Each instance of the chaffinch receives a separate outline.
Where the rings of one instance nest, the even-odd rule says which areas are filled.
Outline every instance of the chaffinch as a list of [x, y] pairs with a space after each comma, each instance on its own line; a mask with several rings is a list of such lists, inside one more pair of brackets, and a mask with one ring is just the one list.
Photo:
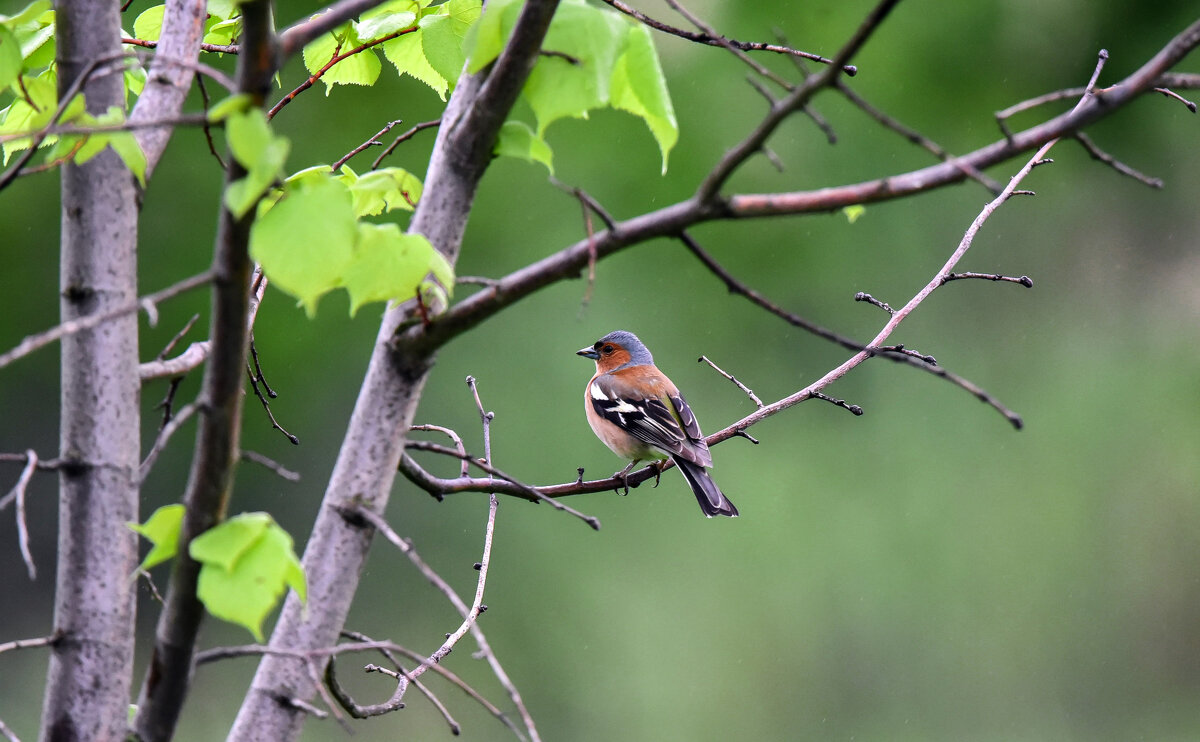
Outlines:
[[626, 331], [616, 331], [605, 335], [591, 346], [578, 350], [576, 354], [596, 361], [596, 373], [588, 383], [585, 392], [585, 411], [589, 424], [599, 439], [620, 457], [632, 460], [620, 474], [626, 474], [641, 460], [670, 458], [682, 472], [706, 516], [722, 515], [736, 517], [739, 511], [725, 496], [705, 470], [712, 465], [712, 457], [692, 411], [675, 385], [655, 366], [650, 352], [634, 334]]

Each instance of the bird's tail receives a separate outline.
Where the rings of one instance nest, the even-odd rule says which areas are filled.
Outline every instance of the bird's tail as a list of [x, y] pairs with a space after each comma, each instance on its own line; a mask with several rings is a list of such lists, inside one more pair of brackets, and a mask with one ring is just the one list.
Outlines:
[[701, 508], [707, 517], [718, 515], [733, 517], [737, 517], [739, 513], [737, 509], [733, 504], [721, 491], [709, 475], [705, 468], [683, 458], [677, 456], [671, 458], [683, 474], [696, 497]]

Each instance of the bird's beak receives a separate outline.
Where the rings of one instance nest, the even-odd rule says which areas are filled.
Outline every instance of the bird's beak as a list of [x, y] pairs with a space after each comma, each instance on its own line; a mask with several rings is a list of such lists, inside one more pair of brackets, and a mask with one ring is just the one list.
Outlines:
[[577, 355], [594, 360], [599, 359], [599, 354], [592, 345], [581, 349], [576, 352]]

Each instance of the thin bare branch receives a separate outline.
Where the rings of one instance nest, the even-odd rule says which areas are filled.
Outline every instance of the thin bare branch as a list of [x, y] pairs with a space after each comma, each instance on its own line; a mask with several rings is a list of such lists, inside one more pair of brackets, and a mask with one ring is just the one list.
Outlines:
[[139, 482], [144, 482], [158, 457], [172, 436], [200, 409], [198, 403], [190, 403], [179, 410], [170, 421], [165, 424], [159, 432], [150, 450], [139, 467]]
[[809, 103], [815, 93], [834, 82], [845, 64], [858, 52], [900, 0], [881, 0], [864, 20], [851, 38], [837, 54], [831, 64], [806, 80], [772, 108], [756, 128], [737, 145], [728, 151], [704, 179], [697, 190], [695, 198], [701, 204], [715, 199], [721, 187], [741, 164], [763, 147], [770, 136], [786, 118]]
[[57, 642], [62, 638], [61, 634], [56, 633], [51, 635], [29, 639], [21, 639], [0, 643], [0, 654], [10, 651], [40, 647], [51, 646]]
[[788, 80], [775, 73], [753, 59], [741, 48], [715, 31], [712, 27], [686, 8], [677, 0], [666, 0], [668, 5], [699, 29], [705, 37], [715, 39], [718, 45], [726, 49], [760, 76], [774, 83], [787, 91], [792, 91], [795, 86]]
[[1009, 282], [1018, 284], [1028, 288], [1033, 288], [1033, 281], [1029, 277], [1024, 275], [1017, 277], [1001, 275], [1002, 274], [991, 274], [968, 272], [952, 273], [945, 275], [942, 283], [963, 279], [978, 279], [999, 282]]
[[1105, 164], [1121, 174], [1134, 179], [1149, 187], [1157, 189], [1163, 188], [1164, 184], [1161, 179], [1146, 175], [1118, 160], [1108, 153], [1099, 148], [1085, 132], [1080, 131], [1075, 133], [1074, 137], [1084, 148], [1092, 158]]
[[561, 510], [581, 520], [595, 530], [599, 530], [601, 525], [599, 520], [593, 516], [586, 515], [545, 496], [538, 490], [522, 483], [513, 477], [469, 454], [461, 454], [455, 450], [425, 441], [409, 441], [405, 444], [408, 449], [425, 451], [449, 456], [467, 461], [488, 474], [503, 480], [513, 485], [525, 494], [526, 498], [533, 502], [546, 502], [556, 509]]
[[0, 355], [0, 369], [17, 360], [68, 335], [91, 329], [110, 320], [130, 314], [162, 302], [205, 284], [211, 280], [213, 275], [210, 270], [186, 279], [166, 288], [110, 310], [80, 317], [63, 323], [44, 332], [28, 336], [12, 349]]
[[725, 378], [731, 382], [745, 393], [758, 408], [765, 406], [760, 398], [756, 396], [754, 392], [732, 375], [726, 372], [705, 356], [703, 355], [698, 358], [698, 362], [702, 362], [707, 364]]
[[415, 125], [407, 131], [399, 135], [372, 163], [371, 170], [375, 170], [379, 168], [383, 160], [395, 150], [399, 144], [410, 139], [419, 132], [428, 129], [438, 127], [441, 123], [441, 119], [437, 119], [429, 121], [422, 122]]
[[[335, 48], [330, 60], [319, 69], [311, 74], [307, 79], [277, 102], [267, 113], [267, 118], [271, 120], [275, 116], [298, 95], [310, 88], [318, 81], [334, 66], [345, 59], [364, 52], [373, 47], [417, 30], [415, 23], [411, 27], [393, 32], [375, 39], [370, 40], [344, 52], [340, 51], [340, 43]], [[379, 0], [367, 0], [377, 5]]]
[[253, 450], [247, 449], [242, 449], [241, 454], [242, 458], [251, 462], [259, 465], [271, 471], [280, 477], [291, 482], [297, 482], [301, 480], [301, 476], [298, 472], [292, 471], [273, 459]]
[[1162, 87], [1155, 87], [1154, 91], [1164, 95], [1164, 96], [1177, 100], [1185, 105], [1192, 114], [1197, 113], [1197, 104], [1194, 102], [1181, 96], [1168, 88]]
[[945, 150], [935, 142], [878, 109], [849, 87], [844, 81], [839, 79], [834, 84], [834, 88], [848, 100], [870, 117], [885, 127], [926, 150], [944, 162], [950, 163], [960, 167], [965, 175], [978, 182], [995, 195], [1004, 190], [1002, 185], [961, 159], [956, 157]]
[[16, 524], [17, 528], [19, 549], [31, 581], [36, 579], [36, 568], [29, 547], [29, 536], [26, 518], [25, 506], [27, 487], [38, 464], [38, 457], [34, 449], [27, 449], [26, 454], [27, 462], [10, 493], [3, 499], [7, 500], [10, 496], [15, 499]]
[[[816, 54], [791, 48], [781, 45], [758, 42], [743, 42], [722, 37], [718, 38], [706, 33], [696, 33], [674, 27], [656, 20], [619, 0], [602, 0], [607, 4], [656, 30], [691, 41], [712, 46], [725, 46], [722, 41], [742, 51], [765, 51], [805, 58], [823, 64], [833, 64], [832, 60]], [[843, 65], [843, 71], [851, 77], [857, 73], [857, 68], [851, 65]]]
[[331, 170], [336, 172], [347, 162], [356, 155], [364, 151], [372, 146], [383, 146], [379, 139], [385, 134], [389, 132], [396, 126], [402, 123], [402, 120], [398, 119], [389, 122], [380, 130], [370, 138], [359, 145], [333, 163]]
[[466, 476], [468, 472], [468, 457], [461, 437], [452, 429], [441, 426], [429, 424], [412, 425], [409, 430], [416, 431], [439, 432], [450, 438], [455, 443], [455, 448], [461, 456], [460, 466], [461, 476]]
[[[220, 45], [201, 42], [199, 46], [200, 51], [211, 53], [218, 53], [236, 55], [239, 53], [240, 49], [238, 45]], [[122, 44], [150, 49], [156, 49], [160, 44], [156, 41], [146, 40], [127, 37], [121, 39]]]
[[278, 48], [281, 59], [276, 62], [279, 66], [290, 57], [302, 50], [304, 46], [326, 33], [335, 29], [344, 23], [381, 4], [385, 0], [339, 0], [305, 19], [278, 33]]

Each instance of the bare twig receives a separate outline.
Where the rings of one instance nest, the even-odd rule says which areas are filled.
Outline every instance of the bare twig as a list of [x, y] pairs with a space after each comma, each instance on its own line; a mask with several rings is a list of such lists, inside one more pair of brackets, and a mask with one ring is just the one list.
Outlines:
[[300, 474], [285, 467], [278, 462], [262, 454], [252, 450], [246, 449], [242, 449], [241, 454], [243, 458], [266, 468], [287, 481], [298, 482], [301, 478]]
[[978, 279], [999, 282], [1009, 282], [1018, 284], [1028, 288], [1032, 288], [1034, 282], [1029, 277], [1024, 275], [1017, 277], [1007, 276], [999, 274], [990, 274], [967, 272], [950, 273], [943, 277], [943, 283], [947, 283], [954, 280], [967, 279]]
[[875, 298], [871, 294], [864, 292], [857, 292], [853, 299], [858, 302], [865, 302], [881, 309], [890, 315], [894, 315], [895, 311], [890, 305]]
[[61, 634], [56, 633], [51, 635], [29, 639], [21, 639], [0, 643], [0, 654], [10, 651], [48, 646], [55, 644], [62, 638]]
[[425, 441], [409, 441], [405, 444], [408, 449], [425, 451], [449, 456], [468, 462], [492, 476], [497, 477], [513, 485], [524, 494], [527, 499], [533, 502], [546, 502], [556, 509], [561, 510], [581, 520], [595, 530], [599, 530], [601, 525], [599, 520], [593, 516], [589, 516], [566, 506], [544, 495], [538, 490], [522, 483], [513, 477], [469, 454], [461, 454], [455, 450]]
[[949, 153], [932, 140], [876, 108], [848, 86], [845, 82], [839, 79], [834, 84], [834, 88], [848, 100], [870, 117], [886, 128], [895, 132], [909, 141], [923, 148], [941, 160], [961, 168], [964, 174], [978, 182], [994, 194], [1000, 193], [1003, 189], [1002, 185], [966, 162]]
[[[199, 45], [200, 50], [205, 52], [237, 55], [240, 50], [238, 45], [220, 45], [202, 42]], [[146, 40], [127, 37], [122, 37], [121, 43], [127, 45], [150, 49], [155, 49], [159, 46], [157, 41]]]
[[209, 150], [212, 155], [217, 161], [223, 171], [226, 167], [226, 163], [217, 150], [212, 135], [212, 128], [208, 122], [208, 113], [210, 101], [206, 86], [202, 75], [197, 74], [195, 77], [202, 101], [202, 110], [205, 115], [205, 123], [202, 128]]
[[62, 323], [44, 332], [28, 336], [12, 349], [0, 355], [0, 368], [68, 335], [91, 329], [103, 323], [162, 302], [185, 292], [203, 285], [210, 281], [213, 275], [210, 270], [179, 282], [166, 288], [105, 312], [88, 315]]
[[727, 152], [703, 180], [697, 190], [694, 198], [701, 203], [713, 201], [721, 187], [735, 171], [754, 153], [761, 149], [769, 137], [787, 117], [807, 104], [818, 90], [833, 83], [841, 72], [842, 66], [858, 52], [900, 0], [881, 0], [864, 20], [851, 38], [838, 53], [830, 65], [806, 80], [770, 109], [764, 120], [738, 144]]
[[1098, 147], [1090, 137], [1084, 132], [1080, 131], [1075, 133], [1075, 138], [1084, 148], [1092, 158], [1109, 166], [1121, 174], [1132, 178], [1152, 188], [1159, 189], [1163, 188], [1164, 183], [1161, 179], [1146, 175], [1123, 163]]
[[274, 429], [278, 430], [294, 445], [299, 445], [299, 438], [288, 431], [279, 424], [272, 411], [267, 398], [275, 398], [279, 395], [267, 383], [263, 374], [254, 342], [251, 339], [250, 346], [253, 368], [248, 364], [246, 371], [254, 394], [260, 401]]
[[760, 398], [756, 396], [754, 392], [737, 379], [732, 375], [726, 372], [705, 356], [703, 355], [698, 358], [698, 362], [706, 363], [722, 376], [734, 384], [746, 394], [756, 406], [760, 408], [764, 406]]
[[329, 713], [296, 696], [282, 696], [277, 699], [285, 705], [295, 709], [300, 710], [316, 718], [321, 719], [327, 718]]
[[151, 361], [139, 365], [139, 377], [143, 382], [163, 378], [182, 377], [202, 364], [208, 356], [210, 348], [210, 342], [206, 340], [191, 343], [183, 353], [171, 359]]
[[158, 457], [174, 433], [196, 413], [200, 408], [198, 404], [194, 402], [182, 407], [175, 416], [161, 428], [150, 450], [140, 465], [138, 474], [139, 482], [144, 482]]
[[[212, 344], [206, 340], [192, 343], [186, 351], [173, 359], [154, 361], [141, 364], [139, 368], [139, 375], [143, 382], [153, 379], [181, 376], [201, 365], [208, 357]], [[257, 265], [252, 278], [247, 315], [247, 327], [252, 328], [264, 295], [267, 279]]]
[[331, 165], [331, 170], [336, 172], [348, 161], [356, 155], [362, 152], [372, 146], [383, 146], [379, 138], [390, 131], [396, 126], [402, 123], [402, 120], [397, 119], [390, 122], [370, 138], [350, 151]]
[[399, 144], [410, 139], [419, 132], [428, 129], [438, 127], [441, 123], [441, 119], [437, 119], [416, 124], [412, 128], [398, 136], [372, 163], [371, 169], [375, 170], [379, 168], [383, 160], [395, 150]]
[[361, 53], [373, 47], [417, 30], [415, 23], [413, 26], [390, 33], [363, 43], [345, 52], [340, 52], [340, 44], [336, 47], [330, 60], [319, 69], [311, 74], [307, 79], [277, 102], [267, 113], [267, 118], [271, 119], [276, 115], [298, 95], [311, 87], [319, 80], [334, 66], [343, 60], [354, 55]]
[[861, 406], [848, 404], [844, 400], [831, 397], [819, 391], [815, 391], [810, 395], [814, 398], [826, 401], [836, 406], [846, 409], [856, 416], [861, 416], [863, 413]]
[[[766, 51], [800, 57], [824, 64], [833, 64], [832, 60], [819, 55], [790, 48], [781, 45], [758, 42], [746, 42], [714, 37], [704, 33], [696, 33], [673, 27], [652, 18], [619, 0], [604, 0], [607, 4], [656, 30], [691, 41], [712, 46], [725, 46], [722, 41], [742, 51]], [[857, 73], [857, 68], [851, 65], [845, 65], [842, 70], [851, 77]]]
[[193, 314], [191, 318], [188, 320], [177, 334], [171, 338], [161, 351], [157, 354], [156, 359], [160, 361], [165, 359], [178, 342], [186, 335], [198, 320], [200, 316], [199, 314]]
[[716, 40], [717, 44], [726, 49], [762, 77], [771, 81], [788, 91], [794, 90], [794, 86], [791, 82], [780, 76], [751, 58], [745, 51], [715, 31], [712, 27], [686, 8], [677, 0], [666, 0], [667, 4], [699, 29], [704, 36]]
[[462, 439], [455, 431], [449, 428], [441, 426], [429, 424], [422, 424], [410, 426], [410, 430], [417, 431], [438, 432], [444, 434], [454, 442], [456, 450], [461, 454], [460, 468], [461, 476], [466, 476], [468, 472], [468, 459]]
[[[536, 728], [511, 680], [492, 651], [483, 633], [474, 620], [482, 603], [474, 606], [467, 606], [454, 589], [439, 576], [417, 553], [410, 540], [399, 537], [383, 518], [363, 508], [359, 508], [353, 513], [364, 518], [377, 528], [384, 537], [410, 559], [422, 574], [442, 592], [464, 619], [464, 624], [469, 629], [496, 676], [509, 692], [510, 696], [518, 706], [531, 739], [535, 742], [539, 739]], [[438, 655], [447, 645], [443, 644], [434, 654], [408, 673], [410, 677], [418, 677], [431, 666], [437, 666], [439, 661], [448, 651]]]
[[318, 13], [285, 29], [278, 34], [278, 45], [281, 58], [280, 63], [300, 51], [308, 44], [322, 35], [335, 29], [344, 23], [381, 4], [384, 0], [339, 0]]
[[25, 454], [27, 462], [14, 486], [5, 500], [10, 496], [14, 498], [19, 549], [31, 581], [36, 579], [36, 568], [29, 547], [29, 537], [26, 517], [25, 506], [27, 487], [38, 464], [38, 457], [34, 449], [28, 449]]
[[1154, 91], [1164, 95], [1164, 96], [1178, 100], [1186, 106], [1190, 112], [1194, 114], [1197, 113], [1197, 104], [1194, 102], [1181, 96], [1168, 88], [1164, 87], [1154, 87]]

